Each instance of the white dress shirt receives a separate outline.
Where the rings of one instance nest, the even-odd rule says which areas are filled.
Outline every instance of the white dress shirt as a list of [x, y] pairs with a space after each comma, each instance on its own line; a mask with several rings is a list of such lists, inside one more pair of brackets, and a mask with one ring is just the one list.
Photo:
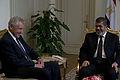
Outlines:
[[[8, 30], [9, 33], [14, 40], [18, 45], [19, 46], [18, 42], [17, 41], [15, 36]], [[22, 44], [21, 43], [20, 41], [20, 43], [21, 45], [24, 51], [26, 51]]]
[[[104, 49], [104, 43], [106, 35], [107, 32], [105, 32], [102, 38], [102, 58], [106, 58], [106, 55]], [[95, 59], [97, 56], [98, 46], [100, 39], [100, 37], [98, 37], [98, 42], [96, 51], [94, 55]]]

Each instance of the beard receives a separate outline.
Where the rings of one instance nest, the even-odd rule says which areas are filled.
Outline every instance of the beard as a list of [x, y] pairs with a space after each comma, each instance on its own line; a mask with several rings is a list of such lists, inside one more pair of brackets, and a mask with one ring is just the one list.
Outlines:
[[96, 34], [99, 36], [103, 36], [105, 32], [104, 30], [100, 29], [96, 29]]

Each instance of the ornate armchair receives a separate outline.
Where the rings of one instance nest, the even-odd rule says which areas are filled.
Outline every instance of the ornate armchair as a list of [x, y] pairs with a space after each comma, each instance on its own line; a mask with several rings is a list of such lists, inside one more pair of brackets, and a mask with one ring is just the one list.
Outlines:
[[[107, 31], [115, 34], [119, 36], [120, 38], [120, 30], [118, 31], [111, 30], [110, 28], [107, 28]], [[90, 29], [86, 28], [84, 32], [85, 35], [83, 36], [85, 37], [86, 34], [89, 33], [95, 32], [95, 29], [88, 30]], [[79, 72], [80, 68], [79, 61], [80, 59], [78, 57], [78, 63], [76, 73], [77, 74], [76, 76], [78, 79], [79, 75]], [[120, 67], [118, 68], [119, 70], [120, 72]]]
[[[15, 78], [9, 78], [5, 77], [4, 72], [2, 70], [2, 65], [0, 60], [0, 77], [1, 77], [5, 80], [38, 80], [36, 79], [30, 79], [32, 78], [27, 79]], [[0, 39], [2, 37], [5, 32], [7, 32], [7, 29], [3, 29], [5, 30], [0, 30]]]
[[[6, 29], [2, 30], [0, 32], [0, 38], [1, 38], [3, 34], [8, 30]], [[0, 60], [0, 73], [2, 73], [2, 65]]]

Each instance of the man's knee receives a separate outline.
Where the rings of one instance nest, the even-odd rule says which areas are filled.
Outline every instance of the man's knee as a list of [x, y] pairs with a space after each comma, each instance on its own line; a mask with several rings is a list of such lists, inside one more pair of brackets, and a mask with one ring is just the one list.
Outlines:
[[94, 73], [95, 69], [95, 66], [93, 65], [89, 65], [89, 66], [81, 68], [81, 70], [79, 70], [83, 73], [87, 74], [91, 73], [89, 74]]
[[51, 80], [51, 72], [47, 70], [44, 70], [42, 74], [43, 80]]
[[105, 76], [105, 80], [109, 80], [107, 79], [112, 80], [116, 80], [118, 75], [117, 74], [114, 68], [111, 68], [111, 69], [107, 71], [104, 75], [105, 75], [104, 78]]
[[93, 65], [89, 65], [89, 66], [81, 68], [79, 72], [79, 76], [80, 80], [85, 77], [87, 77], [93, 75], [95, 70], [95, 66]]
[[58, 62], [52, 61], [50, 62], [48, 62], [45, 64], [46, 68], [53, 69], [59, 69], [59, 65]]
[[54, 61], [49, 62], [51, 63], [51, 65], [59, 67], [57, 66], [59, 66], [58, 62]]

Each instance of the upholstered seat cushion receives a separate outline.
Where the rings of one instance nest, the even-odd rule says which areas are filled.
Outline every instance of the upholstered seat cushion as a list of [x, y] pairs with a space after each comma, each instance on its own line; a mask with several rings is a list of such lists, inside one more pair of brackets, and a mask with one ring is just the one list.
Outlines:
[[37, 79], [29, 78], [25, 79], [19, 78], [9, 78], [5, 77], [5, 74], [3, 73], [1, 73], [0, 76], [1, 77], [5, 80], [39, 80]]
[[37, 80], [39, 79], [34, 79], [28, 78], [30, 79], [25, 79], [13, 78], [2, 78], [5, 80]]

